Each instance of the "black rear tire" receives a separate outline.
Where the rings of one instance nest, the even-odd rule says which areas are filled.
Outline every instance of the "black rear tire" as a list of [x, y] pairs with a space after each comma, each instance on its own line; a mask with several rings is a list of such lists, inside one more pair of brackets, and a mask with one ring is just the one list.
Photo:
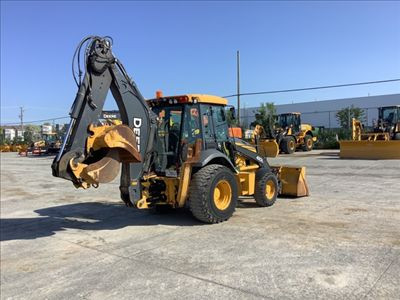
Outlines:
[[296, 148], [296, 143], [295, 139], [291, 136], [286, 136], [288, 137], [284, 137], [281, 143], [281, 148], [283, 152], [287, 154], [291, 154], [295, 152]]
[[255, 200], [258, 205], [262, 207], [272, 206], [275, 202], [276, 201], [279, 189], [278, 181], [276, 175], [272, 173], [269, 172], [264, 174], [261, 178], [261, 179], [256, 182], [255, 193]]
[[[189, 208], [195, 218], [206, 223], [218, 223], [229, 219], [235, 211], [238, 199], [238, 189], [236, 179], [232, 171], [223, 165], [212, 164], [204, 167], [194, 174], [192, 178], [189, 190]], [[229, 195], [224, 198], [224, 194]]]
[[394, 140], [400, 140], [400, 132], [398, 132], [394, 134], [393, 139]]
[[302, 148], [304, 151], [311, 151], [313, 148], [313, 139], [311, 135], [305, 135], [303, 143]]

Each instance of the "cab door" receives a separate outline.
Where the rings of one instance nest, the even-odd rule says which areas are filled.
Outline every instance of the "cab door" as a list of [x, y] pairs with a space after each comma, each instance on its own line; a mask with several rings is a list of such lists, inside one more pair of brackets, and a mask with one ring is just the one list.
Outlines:
[[221, 144], [228, 141], [229, 138], [228, 133], [228, 126], [226, 118], [225, 111], [224, 107], [222, 106], [203, 104], [201, 107], [201, 116], [202, 128], [204, 139], [204, 143], [205, 149], [221, 149]]
[[212, 111], [212, 118], [214, 130], [215, 138], [216, 142], [219, 144], [227, 142], [229, 138], [228, 126], [224, 107], [222, 106], [213, 106], [211, 107]]

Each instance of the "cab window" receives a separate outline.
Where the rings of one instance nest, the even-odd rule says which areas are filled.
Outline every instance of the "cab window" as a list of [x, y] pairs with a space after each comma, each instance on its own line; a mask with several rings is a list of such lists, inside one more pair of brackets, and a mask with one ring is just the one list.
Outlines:
[[228, 127], [225, 114], [225, 110], [224, 107], [220, 106], [212, 106], [212, 113], [213, 121], [215, 129], [215, 138], [217, 142], [224, 142], [228, 140]]
[[155, 161], [155, 169], [160, 172], [167, 170], [165, 169], [175, 168], [178, 158], [176, 154], [179, 150], [180, 131], [182, 119], [182, 106], [170, 106], [168, 107], [159, 107], [153, 109], [154, 113], [158, 116], [157, 127], [157, 133], [156, 137], [155, 146], [157, 150], [158, 155]]
[[202, 125], [203, 125], [205, 144], [214, 142], [214, 134], [212, 126], [211, 115], [211, 111], [210, 106], [207, 106], [205, 104], [202, 108]]
[[186, 109], [184, 124], [183, 128], [182, 137], [184, 143], [186, 142], [189, 144], [194, 144], [198, 138], [201, 138], [200, 119], [200, 115], [198, 106], [197, 105], [195, 106], [187, 106]]

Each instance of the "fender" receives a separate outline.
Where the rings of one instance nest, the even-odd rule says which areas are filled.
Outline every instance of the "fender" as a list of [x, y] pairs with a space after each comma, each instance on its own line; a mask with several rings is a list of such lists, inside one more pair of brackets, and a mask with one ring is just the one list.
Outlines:
[[238, 173], [238, 171], [231, 161], [228, 157], [228, 156], [215, 149], [206, 149], [208, 150], [204, 150], [200, 153], [200, 157], [197, 162], [193, 163], [193, 167], [201, 168], [213, 162], [214, 161], [218, 161], [218, 163], [224, 165], [229, 168], [235, 173]]

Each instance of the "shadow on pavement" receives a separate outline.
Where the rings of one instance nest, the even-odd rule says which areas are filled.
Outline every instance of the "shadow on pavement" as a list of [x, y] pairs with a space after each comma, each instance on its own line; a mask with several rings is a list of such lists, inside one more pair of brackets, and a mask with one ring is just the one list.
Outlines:
[[91, 230], [115, 230], [129, 226], [163, 225], [178, 226], [194, 226], [203, 224], [193, 218], [190, 213], [179, 210], [171, 210], [166, 213], [159, 213], [147, 211], [139, 211], [135, 209], [126, 207], [122, 204], [110, 204], [104, 203], [86, 202], [52, 207], [36, 210], [40, 216], [35, 218], [5, 218], [0, 220], [0, 241], [23, 239], [32, 239], [54, 235], [56, 232], [68, 229]]
[[51, 154], [47, 154], [35, 155], [31, 155], [31, 154], [27, 156], [20, 156], [23, 157], [36, 159], [34, 158], [48, 158], [55, 159], [53, 158], [57, 155], [52, 153]]
[[318, 153], [317, 157], [318, 156], [320, 156], [325, 157], [323, 156], [334, 158], [339, 158], [339, 152], [321, 152], [323, 153]]
[[260, 207], [254, 200], [252, 201], [251, 202], [246, 199], [245, 201], [239, 199], [237, 206], [237, 208], [260, 208]]
[[321, 157], [317, 159], [327, 160], [331, 160], [352, 161], [377, 161], [381, 159], [360, 158], [342, 158], [338, 156], [339, 157]]
[[321, 154], [324, 156], [339, 157], [339, 152], [325, 152]]
[[[245, 209], [252, 208], [261, 209], [265, 208], [267, 209], [269, 208], [263, 207], [262, 207], [256, 203], [254, 198], [245, 196], [246, 197], [240, 197], [237, 204], [237, 208], [240, 209]], [[278, 195], [276, 202], [277, 201], [288, 201], [292, 200], [301, 199], [302, 197], [293, 196], [287, 195]]]

